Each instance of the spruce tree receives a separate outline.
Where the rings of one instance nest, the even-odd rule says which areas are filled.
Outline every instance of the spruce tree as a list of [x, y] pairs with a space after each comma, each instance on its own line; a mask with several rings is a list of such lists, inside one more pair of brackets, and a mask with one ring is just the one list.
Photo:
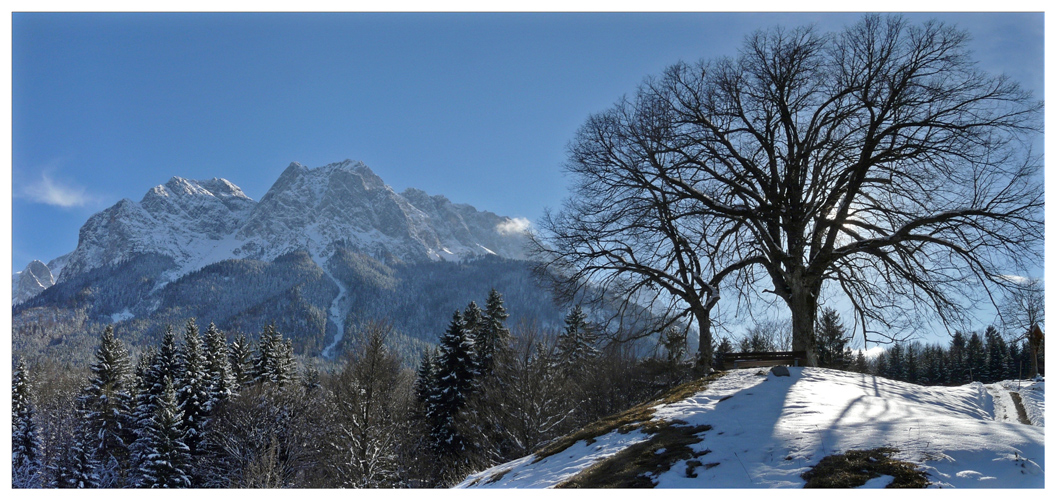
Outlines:
[[189, 447], [192, 455], [198, 455], [200, 445], [204, 442], [211, 410], [211, 402], [205, 353], [199, 331], [193, 318], [186, 323], [183, 347], [180, 352], [180, 359], [182, 367], [182, 376], [178, 382], [177, 399], [183, 414], [183, 419], [186, 432], [185, 444]]
[[510, 332], [505, 323], [509, 315], [504, 307], [502, 295], [492, 288], [485, 303], [484, 322], [477, 335], [475, 341], [480, 369], [484, 373], [491, 373], [494, 369], [494, 359], [498, 351], [508, 348], [511, 338]]
[[842, 370], [846, 369], [849, 362], [845, 357], [845, 351], [850, 340], [836, 310], [831, 308], [824, 308], [815, 328], [816, 342], [815, 346], [819, 367], [834, 368]]
[[132, 447], [133, 467], [137, 469], [145, 457], [143, 445], [145, 440], [144, 431], [155, 413], [158, 398], [163, 393], [165, 377], [175, 380], [182, 380], [184, 376], [181, 361], [180, 349], [173, 329], [170, 324], [166, 329], [160, 348], [156, 350], [148, 349], [141, 358], [141, 364], [147, 365], [137, 371], [138, 388], [133, 416], [136, 423], [136, 440]]
[[1012, 373], [1007, 370], [1010, 363], [1010, 353], [1006, 342], [994, 326], [989, 326], [984, 334], [987, 352], [987, 359], [989, 382], [997, 382], [1003, 380], [1012, 378]]
[[725, 369], [729, 369], [733, 366], [725, 366], [725, 355], [734, 353], [734, 346], [728, 337], [723, 336], [716, 347], [713, 350], [713, 354], [714, 358], [713, 362], [713, 366], [718, 367], [722, 367]]
[[966, 363], [969, 371], [970, 381], [985, 381], [989, 380], [988, 369], [986, 361], [986, 352], [981, 338], [977, 333], [973, 333], [968, 341], [966, 349]]
[[232, 342], [230, 347], [229, 354], [230, 364], [236, 387], [240, 387], [250, 383], [253, 379], [253, 349], [245, 335], [240, 333]]
[[439, 342], [439, 356], [436, 362], [436, 387], [429, 404], [427, 417], [431, 425], [430, 441], [440, 460], [440, 475], [442, 480], [451, 480], [462, 471], [465, 448], [465, 441], [458, 431], [458, 413], [465, 405], [471, 393], [476, 375], [475, 353], [471, 336], [466, 329], [461, 313], [456, 310], [449, 326]]
[[[100, 488], [99, 462], [96, 458], [96, 452], [98, 436], [94, 434], [89, 421], [81, 420], [70, 448], [68, 457], [60, 467], [57, 486], [61, 488]], [[82, 403], [81, 413], [86, 412]]]
[[293, 356], [292, 341], [288, 340], [284, 342], [282, 336], [273, 325], [268, 324], [261, 335], [256, 355], [253, 359], [253, 381], [282, 386], [296, 379], [296, 366]]
[[191, 466], [191, 451], [185, 442], [187, 435], [184, 425], [184, 416], [177, 399], [171, 379], [166, 376], [163, 381], [163, 391], [158, 399], [154, 415], [147, 423], [144, 434], [146, 436], [144, 460], [139, 469], [141, 480], [139, 486], [154, 488], [185, 488], [191, 486], [190, 470]]
[[24, 359], [20, 357], [12, 377], [12, 486], [16, 488], [36, 488], [41, 486], [42, 463], [41, 461], [42, 445], [37, 426], [34, 397]]
[[104, 478], [100, 470], [96, 476], [103, 486], [111, 486], [110, 480], [120, 486], [123, 481], [121, 473], [128, 466], [130, 447], [135, 438], [134, 432], [135, 426], [132, 414], [132, 395], [134, 391], [134, 381], [130, 357], [122, 342], [115, 337], [112, 326], [107, 326], [100, 338], [100, 345], [95, 354], [95, 362], [91, 365], [89, 382], [79, 397], [80, 417], [86, 425], [86, 433], [91, 439], [84, 444], [93, 447], [86, 450], [93, 454], [94, 462], [106, 468], [109, 473]]
[[234, 372], [230, 360], [230, 354], [225, 335], [211, 322], [205, 335], [205, 350], [207, 378], [209, 382], [210, 408], [214, 408], [226, 400], [235, 392], [236, 384]]
[[962, 331], [956, 331], [952, 337], [949, 352], [949, 385], [961, 385], [970, 381], [969, 373], [966, 356], [967, 339]]
[[577, 304], [565, 319], [565, 327], [558, 339], [557, 347], [560, 370], [567, 376], [579, 369], [583, 362], [596, 358], [599, 352], [595, 345], [598, 338], [593, 326], [586, 321], [586, 315]]

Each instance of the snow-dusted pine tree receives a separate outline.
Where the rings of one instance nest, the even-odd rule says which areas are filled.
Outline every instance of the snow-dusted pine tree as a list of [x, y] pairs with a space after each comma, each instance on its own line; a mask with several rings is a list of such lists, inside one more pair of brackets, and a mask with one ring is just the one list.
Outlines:
[[129, 458], [129, 447], [135, 438], [132, 411], [132, 396], [135, 384], [129, 354], [121, 341], [115, 337], [112, 326], [107, 326], [100, 338], [100, 345], [95, 354], [95, 361], [90, 367], [89, 383], [79, 395], [80, 418], [86, 426], [85, 436], [91, 439], [84, 444], [91, 446], [86, 451], [91, 453], [96, 462], [107, 469], [95, 471], [102, 487], [122, 486], [124, 482], [123, 472], [127, 469]]
[[144, 430], [144, 459], [139, 469], [140, 479], [138, 486], [156, 488], [185, 488], [191, 486], [190, 470], [191, 466], [191, 451], [184, 441], [187, 435], [184, 425], [184, 416], [176, 397], [176, 392], [170, 378], [166, 376], [163, 381], [163, 391], [158, 399], [154, 415], [146, 423]]
[[157, 405], [157, 398], [161, 396], [164, 389], [164, 381], [167, 377], [172, 380], [182, 380], [184, 376], [181, 360], [180, 347], [177, 342], [175, 333], [171, 325], [166, 328], [159, 350], [154, 351], [149, 349], [141, 356], [141, 364], [148, 363], [145, 368], [138, 370], [138, 390], [133, 417], [136, 423], [136, 440], [132, 447], [132, 467], [138, 470], [145, 457], [144, 443], [147, 438], [143, 433], [154, 416]]
[[232, 342], [229, 353], [230, 364], [232, 369], [232, 374], [237, 387], [250, 383], [253, 379], [253, 349], [245, 335], [240, 333]]
[[214, 408], [219, 404], [228, 399], [236, 390], [236, 380], [230, 360], [230, 353], [225, 335], [211, 322], [205, 335], [205, 346], [206, 364], [210, 395], [210, 407]]
[[211, 402], [205, 353], [199, 331], [193, 318], [187, 321], [183, 347], [180, 351], [180, 360], [183, 368], [182, 375], [178, 382], [177, 399], [182, 412], [186, 433], [185, 443], [190, 449], [192, 456], [198, 454], [200, 444], [204, 442], [211, 410]]
[[461, 313], [456, 310], [447, 331], [439, 340], [439, 356], [436, 362], [436, 387], [429, 404], [427, 417], [431, 425], [431, 443], [440, 460], [439, 477], [441, 481], [453, 480], [455, 475], [462, 472], [462, 456], [465, 449], [464, 439], [457, 430], [458, 413], [463, 408], [473, 389], [474, 378], [478, 375], [475, 370], [475, 354], [472, 339], [466, 329]]
[[494, 289], [491, 289], [485, 305], [483, 324], [476, 335], [475, 342], [479, 368], [482, 373], [491, 373], [494, 368], [494, 359], [496, 351], [508, 347], [511, 337], [505, 322], [509, 316], [504, 307], [502, 295]]
[[586, 315], [577, 304], [565, 318], [565, 328], [559, 336], [557, 347], [558, 362], [563, 373], [570, 374], [578, 368], [580, 363], [598, 357], [599, 351], [595, 345], [598, 338], [593, 326], [586, 321]]
[[[99, 461], [95, 458], [98, 439], [98, 436], [94, 434], [88, 421], [82, 419], [79, 424], [72, 443], [67, 455], [58, 466], [56, 487], [63, 488], [100, 488]], [[84, 414], [83, 404], [79, 403], [79, 413]]]
[[42, 465], [41, 460], [42, 444], [37, 427], [33, 391], [24, 359], [20, 357], [12, 377], [12, 484], [12, 488], [41, 488]]
[[288, 339], [284, 341], [282, 335], [274, 326], [269, 324], [264, 329], [260, 336], [256, 353], [252, 360], [251, 376], [253, 383], [265, 383], [281, 387], [296, 380], [298, 370], [293, 355], [293, 349], [292, 340]]

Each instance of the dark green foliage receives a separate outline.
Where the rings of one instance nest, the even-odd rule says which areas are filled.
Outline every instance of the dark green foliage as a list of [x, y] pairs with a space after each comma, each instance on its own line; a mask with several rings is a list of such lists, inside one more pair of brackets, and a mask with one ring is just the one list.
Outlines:
[[596, 346], [598, 335], [595, 330], [595, 326], [586, 321], [586, 315], [578, 304], [565, 317], [565, 327], [558, 339], [557, 348], [558, 361], [561, 372], [567, 375], [578, 369], [581, 364], [598, 356], [599, 351]]
[[845, 357], [848, 344], [850, 340], [836, 310], [831, 308], [824, 308], [815, 327], [815, 346], [819, 367], [833, 368], [842, 370], [847, 369], [851, 361]]
[[215, 324], [210, 323], [205, 336], [205, 358], [211, 408], [227, 400], [236, 390], [237, 386], [236, 377], [230, 361], [231, 355], [224, 333], [217, 328]]
[[201, 338], [195, 321], [191, 318], [186, 325], [183, 347], [179, 353], [182, 371], [176, 396], [183, 414], [183, 424], [186, 430], [184, 441], [193, 456], [200, 453], [199, 445], [205, 440], [212, 406], [206, 362], [206, 358]]
[[[134, 391], [134, 379], [129, 355], [122, 342], [116, 338], [112, 327], [107, 327], [100, 338], [100, 344], [95, 356], [96, 362], [91, 365], [89, 383], [83, 390], [79, 398], [80, 418], [86, 424], [85, 433], [85, 452], [90, 453], [95, 462], [111, 470], [115, 464], [119, 468], [127, 465], [129, 458], [129, 447], [135, 439], [132, 412], [132, 395]], [[121, 485], [125, 479], [121, 477], [112, 477], [99, 474], [103, 486], [111, 486], [111, 481]], [[89, 461], [82, 461], [83, 467], [88, 467]], [[81, 479], [88, 480], [82, 473]]]
[[989, 381], [989, 375], [986, 360], [986, 352], [985, 347], [981, 338], [977, 333], [973, 333], [969, 339], [966, 348], [966, 368], [969, 374], [969, 381]]
[[490, 373], [493, 368], [493, 359], [499, 349], [510, 342], [510, 332], [506, 325], [506, 321], [509, 316], [505, 308], [502, 295], [492, 287], [486, 300], [484, 315], [484, 323], [476, 339], [476, 345], [480, 368], [485, 373]]
[[171, 378], [166, 376], [163, 381], [163, 390], [158, 398], [154, 414], [143, 426], [143, 459], [139, 469], [141, 476], [138, 486], [154, 488], [185, 488], [191, 486], [190, 472], [191, 462], [191, 451], [185, 443], [187, 435], [184, 425], [184, 415], [177, 401]]
[[234, 381], [236, 386], [240, 386], [249, 383], [253, 377], [253, 366], [252, 362], [253, 350], [244, 334], [239, 334], [233, 341], [230, 346], [229, 353], [230, 364]]
[[[714, 357], [713, 365], [717, 367], [723, 367], [724, 365], [723, 359], [726, 354], [734, 352], [734, 346], [728, 337], [723, 336], [716, 347], [713, 349]], [[729, 366], [724, 368], [730, 368]]]
[[253, 359], [251, 376], [254, 383], [264, 383], [282, 386], [296, 380], [296, 368], [293, 358], [293, 349], [289, 340], [284, 341], [282, 335], [274, 326], [269, 324], [261, 334], [256, 354]]
[[435, 386], [428, 405], [427, 418], [432, 427], [430, 437], [433, 448], [444, 463], [438, 474], [442, 480], [453, 480], [461, 470], [461, 460], [465, 450], [464, 437], [458, 432], [457, 425], [458, 414], [465, 405], [473, 389], [476, 372], [475, 353], [472, 339], [466, 329], [461, 313], [456, 310], [446, 332], [440, 340], [439, 353], [435, 366]]
[[24, 359], [20, 358], [12, 375], [12, 398], [11, 402], [12, 420], [12, 488], [33, 488], [41, 486], [43, 469], [41, 460], [42, 442], [38, 432], [33, 391]]

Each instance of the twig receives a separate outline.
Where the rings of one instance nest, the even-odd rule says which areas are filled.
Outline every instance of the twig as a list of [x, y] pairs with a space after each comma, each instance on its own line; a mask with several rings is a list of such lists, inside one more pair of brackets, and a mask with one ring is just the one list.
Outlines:
[[745, 472], [749, 479], [751, 484], [754, 484], [754, 481], [747, 469], [735, 451], [733, 452], [738, 461], [742, 466], [742, 468]]

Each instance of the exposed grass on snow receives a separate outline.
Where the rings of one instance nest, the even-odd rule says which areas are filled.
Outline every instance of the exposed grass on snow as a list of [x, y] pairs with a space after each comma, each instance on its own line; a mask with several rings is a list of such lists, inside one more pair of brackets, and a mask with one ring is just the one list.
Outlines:
[[869, 450], [853, 450], [841, 455], [831, 455], [824, 458], [808, 472], [803, 473], [801, 477], [806, 480], [805, 488], [855, 488], [863, 485], [869, 480], [885, 474], [894, 478], [887, 488], [925, 488], [929, 483], [925, 473], [919, 470], [913, 464], [889, 458], [899, 450], [888, 447], [881, 447]]
[[[690, 446], [703, 440], [697, 435], [711, 429], [711, 425], [686, 426], [680, 421], [663, 423], [659, 428], [652, 432], [652, 436], [649, 440], [632, 445], [610, 457], [595, 464], [568, 480], [555, 486], [558, 488], [653, 488], [656, 484], [653, 478], [667, 471], [678, 461], [698, 458], [711, 451], [694, 452]], [[691, 460], [692, 464], [687, 464], [687, 475], [694, 474], [693, 469], [702, 465], [699, 461]]]
[[585, 426], [579, 430], [557, 439], [535, 452], [534, 464], [550, 456], [560, 453], [579, 441], [585, 441], [589, 444], [593, 444], [597, 437], [616, 431], [625, 434], [639, 428], [649, 434], [656, 433], [672, 424], [669, 422], [652, 419], [655, 412], [655, 407], [662, 404], [669, 404], [683, 400], [705, 389], [709, 383], [722, 376], [722, 372], [687, 382], [668, 390], [652, 401], [640, 404], [626, 411], [606, 417]]

